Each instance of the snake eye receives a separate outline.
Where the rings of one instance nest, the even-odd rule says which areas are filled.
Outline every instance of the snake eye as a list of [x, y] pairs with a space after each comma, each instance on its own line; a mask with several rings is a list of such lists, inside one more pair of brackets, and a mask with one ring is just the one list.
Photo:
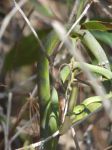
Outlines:
[[74, 113], [77, 115], [83, 112], [85, 108], [85, 106], [81, 104], [81, 105], [76, 106], [74, 109]]

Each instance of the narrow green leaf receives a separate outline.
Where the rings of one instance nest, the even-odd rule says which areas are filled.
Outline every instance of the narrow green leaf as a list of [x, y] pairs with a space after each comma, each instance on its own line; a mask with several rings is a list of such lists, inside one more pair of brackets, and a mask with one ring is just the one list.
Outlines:
[[71, 93], [69, 99], [67, 113], [68, 115], [66, 116], [64, 121], [61, 127], [60, 128], [60, 134], [64, 134], [67, 130], [68, 129], [69, 129], [72, 123], [71, 118], [69, 115], [71, 112], [73, 112], [74, 106], [76, 105], [78, 94], [78, 84], [77, 83], [73, 85]]
[[[49, 129], [49, 133], [50, 135], [57, 131], [58, 129], [58, 119], [59, 119], [57, 115], [54, 111], [52, 111], [49, 117], [49, 123], [48, 121]], [[53, 139], [46, 144], [47, 149], [50, 150], [50, 149], [57, 150], [58, 138], [57, 136], [57, 138]]]
[[50, 55], [54, 52], [53, 51], [56, 47], [59, 42], [59, 39], [57, 35], [54, 31], [52, 31], [44, 38], [43, 43], [44, 43], [44, 47], [45, 47], [48, 54], [49, 55]]
[[44, 129], [48, 128], [45, 126], [48, 126], [49, 116], [51, 112], [51, 102], [49, 102], [46, 107], [44, 111], [43, 119], [41, 125], [42, 128]]
[[104, 43], [112, 48], [112, 33], [106, 32], [96, 31], [98, 32], [94, 31], [92, 33], [95, 37], [95, 38], [103, 43]]
[[108, 22], [96, 21], [90, 21], [83, 23], [81, 26], [82, 29], [94, 30], [105, 31], [112, 30], [112, 23]]
[[52, 106], [54, 110], [57, 110], [59, 106], [58, 99], [58, 95], [57, 91], [53, 86], [52, 91], [51, 100]]
[[65, 66], [65, 68], [64, 66], [60, 72], [60, 77], [63, 83], [66, 81], [70, 73], [70, 69], [69, 66]]
[[57, 131], [58, 128], [57, 123], [58, 119], [55, 113], [53, 112], [52, 112], [49, 117], [49, 125], [51, 133], [55, 133], [53, 132]]
[[[99, 43], [92, 34], [88, 31], [84, 30], [79, 30], [81, 31], [77, 31], [75, 32], [82, 36], [81, 39], [83, 43], [88, 49], [89, 50], [90, 50], [92, 54], [93, 54], [100, 65], [105, 64], [105, 67], [110, 70], [110, 66], [109, 61], [104, 50]], [[75, 40], [76, 39], [72, 38], [73, 44], [75, 44]]]
[[[39, 55], [37, 67], [38, 71], [38, 90], [39, 98], [41, 101], [41, 103], [42, 107], [46, 106], [46, 105], [50, 100], [50, 94], [51, 96], [50, 90], [50, 86], [49, 71], [49, 62], [47, 58], [40, 52]], [[50, 56], [57, 45], [57, 44], [59, 41], [59, 40], [55, 32], [53, 31], [51, 32], [45, 37], [43, 41], [46, 52], [46, 53]]]
[[84, 8], [86, 3], [87, 3], [87, 0], [78, 0], [77, 2], [76, 15], [76, 21], [78, 19], [82, 12]]
[[[89, 70], [93, 72], [102, 76], [103, 76], [108, 79], [112, 79], [112, 72], [109, 70], [105, 68], [98, 66], [86, 63], [83, 63]], [[81, 63], [79, 62], [75, 62], [74, 67], [76, 68], [78, 68], [76, 67], [81, 68]]]

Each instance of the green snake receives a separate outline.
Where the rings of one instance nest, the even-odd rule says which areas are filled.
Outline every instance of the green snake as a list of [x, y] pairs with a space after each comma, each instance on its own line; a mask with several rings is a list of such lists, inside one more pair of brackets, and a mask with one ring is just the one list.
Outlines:
[[[71, 126], [77, 122], [80, 121], [85, 118], [93, 112], [97, 110], [98, 108], [102, 107], [102, 97], [100, 96], [95, 96], [88, 98], [84, 100], [81, 104], [74, 107], [73, 112], [70, 113], [66, 115], [65, 120], [63, 124], [60, 128], [60, 134], [64, 134], [70, 127]], [[112, 100], [112, 92], [111, 92], [104, 97], [111, 100]]]

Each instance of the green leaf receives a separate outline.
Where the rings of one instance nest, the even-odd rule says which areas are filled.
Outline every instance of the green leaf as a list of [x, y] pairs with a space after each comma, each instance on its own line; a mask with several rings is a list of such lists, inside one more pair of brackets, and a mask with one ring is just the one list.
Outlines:
[[[105, 64], [105, 67], [109, 69], [110, 71], [110, 66], [109, 61], [104, 50], [99, 43], [92, 34], [88, 31], [84, 30], [81, 30], [76, 32], [78, 33], [82, 36], [81, 39], [83, 43], [88, 49], [89, 50], [90, 50], [93, 55], [94, 55], [98, 62], [98, 64], [103, 65], [101, 64]], [[74, 38], [73, 38], [72, 39], [74, 45], [76, 41]], [[105, 63], [106, 61], [106, 65]]]
[[[50, 117], [49, 115], [49, 120], [48, 125], [49, 123], [49, 130], [48, 128], [49, 131], [50, 136], [52, 134], [58, 130], [58, 122], [59, 118], [58, 118], [56, 113], [55, 112], [51, 112]], [[58, 140], [58, 136], [57, 138], [53, 139], [46, 144], [46, 146], [48, 149], [57, 150], [56, 147], [57, 149]]]
[[35, 39], [36, 38], [32, 35], [31, 35], [27, 37], [23, 37], [18, 45], [17, 49], [16, 47], [11, 48], [13, 49], [9, 51], [6, 55], [4, 65], [5, 70], [9, 70], [15, 67], [18, 67], [23, 65], [27, 65], [32, 63], [36, 61], [38, 57], [37, 42]]
[[[99, 76], [104, 76], [106, 78], [111, 80], [112, 78], [112, 72], [109, 70], [103, 67], [101, 67], [99, 66], [86, 63], [84, 63], [82, 64], [86, 67], [91, 71], [95, 73], [101, 75]], [[75, 62], [74, 65], [75, 68], [80, 68], [81, 70], [81, 63], [79, 62]]]
[[107, 45], [109, 45], [112, 49], [112, 33], [106, 32], [96, 31], [98, 32], [94, 31], [92, 33], [95, 37], [96, 39], [106, 44]]
[[42, 128], [45, 129], [48, 127], [49, 116], [51, 112], [51, 102], [49, 102], [46, 107], [44, 111], [43, 119], [41, 125]]
[[[34, 35], [30, 34], [32, 35], [30, 35], [26, 37], [22, 37], [20, 41], [18, 42], [17, 46], [12, 48], [6, 55], [3, 68], [5, 71], [10, 70], [14, 68], [19, 67], [25, 65], [29, 65], [33, 63], [39, 59], [40, 59], [41, 56], [43, 56], [43, 53], [42, 53], [40, 48], [38, 42], [34, 36]], [[46, 29], [44, 30], [42, 30], [38, 31], [39, 36], [42, 40], [43, 38], [43, 43], [45, 48], [49, 55], [53, 52], [53, 50], [56, 46], [59, 41], [59, 40], [55, 32], [52, 32], [48, 33], [51, 30]], [[47, 34], [47, 37], [46, 35]]]
[[59, 42], [59, 39], [57, 35], [54, 31], [52, 31], [45, 37], [44, 41], [43, 39], [44, 46], [46, 49], [48, 55], [50, 55], [54, 52], [53, 51], [56, 47]]
[[58, 95], [57, 91], [53, 86], [52, 91], [51, 100], [53, 109], [56, 110], [57, 110], [58, 106], [59, 106], [58, 99]]
[[56, 114], [53, 112], [52, 112], [49, 117], [49, 125], [51, 133], [55, 133], [53, 132], [57, 131], [58, 128], [57, 123], [58, 119]]
[[70, 69], [69, 66], [65, 66], [65, 68], [64, 66], [60, 72], [60, 77], [63, 83], [66, 81], [70, 73]]
[[90, 21], [83, 23], [81, 26], [82, 29], [94, 30], [105, 31], [112, 30], [112, 23], [108, 22], [96, 21]]
[[[41, 51], [37, 40], [32, 33], [31, 35], [30, 35], [26, 37], [22, 37], [19, 42], [15, 45], [17, 46], [12, 47], [11, 49], [6, 55], [3, 68], [5, 71], [10, 70], [16, 67], [19, 67], [24, 65], [28, 65], [33, 63], [38, 60], [39, 54], [40, 50]], [[46, 35], [49, 31], [48, 29], [46, 30], [39, 30], [38, 33], [39, 37], [42, 38], [46, 36]], [[42, 53], [41, 54], [42, 56]]]
[[[39, 53], [39, 57], [37, 61], [38, 62], [37, 66], [38, 74], [38, 91], [39, 97], [41, 100], [42, 107], [47, 106], [45, 105], [49, 102], [48, 101], [52, 100], [50, 99], [51, 97], [50, 90], [50, 86], [49, 71], [49, 62], [47, 58], [46, 59], [45, 55], [41, 54], [43, 53], [41, 52]], [[59, 38], [58, 40], [56, 33], [53, 31], [51, 32], [45, 37], [43, 41], [46, 52], [50, 57], [53, 51], [56, 47], [58, 42], [59, 42]]]
[[76, 21], [80, 16], [81, 15], [86, 3], [87, 3], [87, 0], [78, 0], [76, 6]]

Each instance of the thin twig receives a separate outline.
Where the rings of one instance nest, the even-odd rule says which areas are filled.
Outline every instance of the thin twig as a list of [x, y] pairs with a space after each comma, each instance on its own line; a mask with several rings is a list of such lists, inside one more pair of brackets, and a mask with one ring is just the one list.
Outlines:
[[44, 144], [50, 140], [58, 136], [59, 134], [59, 130], [57, 131], [52, 135], [45, 139], [36, 143], [32, 144], [28, 146], [17, 149], [15, 150], [24, 150], [25, 147], [27, 149], [34, 148], [38, 147]]
[[91, 1], [90, 3], [88, 3], [81, 15], [79, 17], [75, 22], [74, 24], [73, 22], [73, 24], [69, 30], [68, 31], [66, 35], [67, 38], [69, 35], [76, 26], [81, 20], [85, 15], [90, 7], [92, 3]]
[[27, 101], [22, 107], [19, 113], [15, 123], [14, 124], [11, 129], [9, 133], [9, 140], [13, 134], [13, 133], [18, 125], [22, 119], [26, 111], [29, 104], [29, 101]]
[[84, 134], [84, 136], [87, 136], [88, 132], [89, 132], [93, 129], [94, 125], [92, 124], [90, 124], [86, 130]]
[[[27, 108], [29, 102], [28, 103], [28, 100], [22, 108], [19, 114], [19, 116], [15, 124], [10, 132], [9, 138], [11, 136], [12, 130], [14, 130], [17, 126], [18, 124], [21, 120], [23, 115]], [[18, 136], [23, 130], [23, 129], [29, 125], [35, 118], [37, 115], [37, 113], [29, 122], [25, 124], [26, 125], [22, 127], [10, 140], [9, 144], [11, 144]], [[33, 90], [31, 94], [30, 93], [30, 98], [34, 98], [35, 94], [36, 96], [37, 89], [37, 85], [36, 85]], [[8, 112], [8, 114], [9, 114], [9, 113]], [[6, 150], [7, 150], [7, 149], [6, 148]]]
[[[2, 142], [2, 146], [4, 146], [5, 148], [5, 144], [7, 135], [6, 126], [6, 125], [2, 120], [1, 124], [3, 129], [5, 140], [5, 142]], [[0, 148], [1, 148], [1, 147], [0, 146]], [[4, 147], [2, 147], [2, 148], [3, 148]]]
[[[6, 123], [4, 121], [1, 121], [1, 126], [3, 131], [5, 139], [6, 139], [7, 136], [7, 129], [6, 129], [7, 127], [6, 127]], [[2, 107], [0, 107], [0, 115], [1, 115], [1, 117], [5, 118], [5, 116], [3, 112], [3, 108]], [[5, 147], [5, 142], [4, 143], [2, 142], [4, 144], [4, 147]], [[6, 141], [6, 140], [5, 140]], [[0, 148], [1, 148], [1, 147]]]
[[8, 150], [9, 146], [9, 140], [8, 142], [9, 132], [10, 119], [11, 109], [12, 97], [12, 93], [9, 93], [8, 99], [8, 103], [7, 114], [7, 118], [6, 129], [5, 142], [5, 150]]
[[112, 150], [112, 146], [108, 146], [108, 147], [103, 150]]
[[37, 33], [30, 22], [25, 14], [18, 4], [15, 0], [13, 0], [16, 8], [21, 14], [24, 19], [28, 25], [31, 30], [33, 34], [37, 40], [41, 48], [42, 53], [46, 56], [46, 57], [50, 62], [50, 59], [47, 53], [46, 52], [46, 51]]
[[61, 49], [64, 43], [64, 42], [68, 36], [69, 36], [72, 31], [81, 20], [85, 15], [90, 7], [92, 3], [91, 1], [90, 4], [89, 2], [80, 16], [73, 24], [66, 34], [63, 36], [65, 36], [61, 43], [60, 44], [58, 48], [58, 51]]
[[30, 93], [30, 98], [34, 98], [36, 96], [37, 90], [37, 85], [35, 85], [35, 86], [31, 94]]
[[[18, 125], [22, 119], [24, 115], [24, 113], [25, 113], [27, 108], [28, 108], [29, 103], [28, 99], [27, 101], [22, 107], [19, 113], [15, 123], [14, 124], [10, 130], [8, 134], [8, 138], [10, 139], [13, 134], [13, 133]], [[4, 143], [4, 139], [3, 139], [0, 144], [0, 148], [2, 148]], [[31, 94], [31, 96], [35, 95], [35, 92], [36, 86]], [[6, 133], [5, 132], [5, 134], [6, 134]]]
[[[17, 119], [13, 127], [10, 132], [10, 137], [12, 133], [15, 129], [21, 120], [29, 104], [29, 103], [28, 99], [27, 101], [22, 107], [20, 111]], [[36, 85], [33, 90], [31, 94], [30, 93], [30, 98], [34, 98], [35, 94], [36, 96], [37, 89], [37, 85]]]
[[90, 124], [86, 130], [83, 135], [84, 135], [83, 138], [84, 136], [84, 140], [82, 140], [86, 142], [85, 143], [88, 148], [88, 149], [92, 149], [93, 147], [92, 140], [90, 136], [90, 134], [94, 126], [93, 124]]
[[75, 130], [72, 126], [71, 129], [71, 130], [73, 138], [76, 148], [76, 150], [80, 150], [79, 144], [77, 138]]
[[[27, 83], [36, 79], [37, 77], [37, 75], [35, 74], [29, 77], [29, 78], [21, 82], [17, 85], [9, 90], [12, 92], [15, 92], [18, 88], [23, 86]], [[7, 94], [2, 95], [5, 97], [6, 95]]]
[[[4, 19], [0, 28], [0, 43], [1, 45], [1, 40], [8, 25], [11, 19], [15, 14], [18, 10], [16, 9], [18, 8], [13, 8]], [[28, 1], [26, 0], [22, 0], [18, 3], [19, 7], [21, 7]]]
[[24, 126], [17, 130], [19, 131], [17, 132], [16, 133], [14, 136], [12, 136], [9, 142], [11, 144], [20, 134], [24, 129], [30, 125], [37, 116], [39, 114], [35, 114]]
[[[45, 139], [38, 142], [34, 143], [30, 145], [29, 146], [16, 149], [17, 150], [24, 150], [26, 148], [26, 149], [35, 148], [40, 146], [44, 144], [54, 138], [55, 138], [60, 135], [59, 131], [58, 129], [55, 133]], [[72, 124], [70, 128], [73, 127], [75, 127], [82, 123], [88, 119], [93, 115], [99, 112], [102, 108], [101, 106], [100, 108], [99, 108], [95, 111], [91, 113], [87, 116], [81, 120], [76, 122], [73, 124]], [[67, 131], [66, 130], [66, 132], [67, 132]]]
[[105, 14], [109, 16], [111, 19], [112, 17], [112, 13], [110, 12], [108, 7], [101, 1], [97, 0], [93, 0], [95, 4], [96, 2], [100, 8], [99, 9], [103, 10]]
[[70, 24], [71, 23], [74, 16], [75, 15], [77, 6], [79, 2], [79, 0], [76, 0], [73, 5], [73, 7], [68, 20], [68, 24]]
[[[27, 18], [29, 19], [31, 16], [34, 10], [33, 6], [30, 11], [28, 13]], [[24, 30], [27, 22], [25, 21], [21, 29], [21, 35]]]
[[85, 81], [76, 76], [75, 79], [76, 77], [77, 81], [81, 83], [86, 85], [91, 86], [91, 83], [87, 81]]

